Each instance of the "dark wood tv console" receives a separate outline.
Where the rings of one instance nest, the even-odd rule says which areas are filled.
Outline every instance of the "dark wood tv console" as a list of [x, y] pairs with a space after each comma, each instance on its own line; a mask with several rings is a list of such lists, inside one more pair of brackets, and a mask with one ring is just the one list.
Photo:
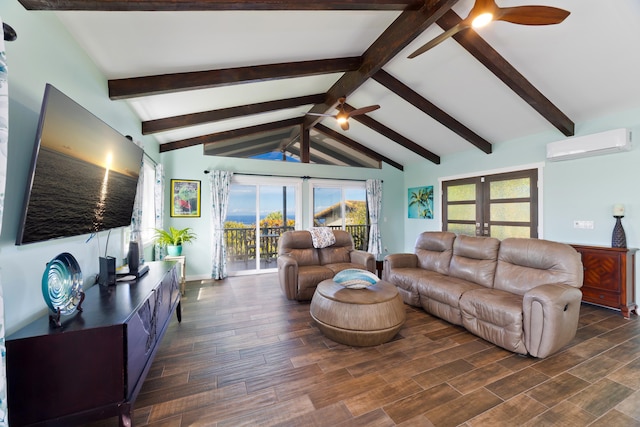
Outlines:
[[181, 320], [180, 292], [175, 262], [149, 262], [149, 272], [135, 282], [123, 283], [108, 287], [95, 285], [87, 290], [82, 312], [61, 319], [61, 328], [51, 327], [48, 316], [43, 316], [10, 336], [6, 339], [7, 369], [7, 388], [9, 419], [11, 426], [34, 425], [76, 425], [94, 420], [118, 415], [121, 426], [131, 426], [133, 405], [151, 365], [160, 342], [175, 310], [179, 321]]

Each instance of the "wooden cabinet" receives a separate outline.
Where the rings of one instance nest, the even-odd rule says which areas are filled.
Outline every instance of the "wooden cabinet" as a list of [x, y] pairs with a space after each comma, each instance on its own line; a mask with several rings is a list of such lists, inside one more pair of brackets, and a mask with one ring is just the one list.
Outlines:
[[578, 245], [571, 245], [581, 254], [584, 271], [584, 281], [581, 290], [583, 294], [583, 301], [620, 310], [624, 318], [629, 318], [631, 311], [635, 312], [637, 308], [635, 300], [635, 255], [637, 248], [618, 248]]
[[43, 316], [10, 336], [6, 339], [8, 400], [10, 425], [56, 425], [65, 426], [81, 424], [88, 421], [118, 415], [121, 425], [130, 425], [133, 405], [143, 383], [174, 310], [180, 320], [180, 293], [175, 262], [151, 262], [149, 272], [135, 282], [118, 284], [110, 287], [96, 285], [87, 290], [82, 312], [62, 319], [62, 328], [51, 327], [47, 316]]

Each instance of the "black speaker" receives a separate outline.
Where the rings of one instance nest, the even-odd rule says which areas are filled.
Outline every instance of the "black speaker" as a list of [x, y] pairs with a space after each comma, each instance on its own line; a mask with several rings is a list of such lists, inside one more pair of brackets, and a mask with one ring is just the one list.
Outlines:
[[115, 285], [116, 281], [116, 277], [115, 258], [113, 257], [107, 256], [105, 257], [99, 257], [99, 274], [98, 283], [101, 285], [108, 286]]
[[139, 247], [136, 241], [129, 241], [129, 249], [127, 259], [129, 271], [131, 273], [135, 273], [138, 271], [140, 258], [139, 253]]

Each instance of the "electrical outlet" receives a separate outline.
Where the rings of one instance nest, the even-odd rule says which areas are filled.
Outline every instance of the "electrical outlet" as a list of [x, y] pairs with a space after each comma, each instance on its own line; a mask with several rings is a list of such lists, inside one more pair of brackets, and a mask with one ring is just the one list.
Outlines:
[[384, 250], [385, 251], [383, 252], [388, 253], [388, 249], [385, 245]]
[[594, 221], [580, 220], [574, 220], [573, 223], [573, 227], [577, 229], [594, 229]]

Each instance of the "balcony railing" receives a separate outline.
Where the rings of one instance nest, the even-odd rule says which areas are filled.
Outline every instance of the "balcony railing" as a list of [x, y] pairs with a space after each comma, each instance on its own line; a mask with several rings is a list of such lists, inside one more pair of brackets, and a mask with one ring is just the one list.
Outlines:
[[[224, 236], [226, 245], [227, 261], [233, 270], [251, 269], [255, 269], [255, 260], [259, 249], [261, 265], [267, 266], [277, 258], [277, 250], [278, 240], [281, 234], [289, 230], [294, 230], [294, 227], [288, 226], [282, 226], [278, 227], [264, 227], [260, 228], [260, 233], [259, 244], [256, 240], [256, 228], [224, 228]], [[347, 225], [344, 229], [352, 235], [355, 249], [367, 250], [368, 245], [368, 235], [369, 227], [366, 225]], [[342, 227], [336, 226], [329, 227], [335, 229], [339, 229]]]

